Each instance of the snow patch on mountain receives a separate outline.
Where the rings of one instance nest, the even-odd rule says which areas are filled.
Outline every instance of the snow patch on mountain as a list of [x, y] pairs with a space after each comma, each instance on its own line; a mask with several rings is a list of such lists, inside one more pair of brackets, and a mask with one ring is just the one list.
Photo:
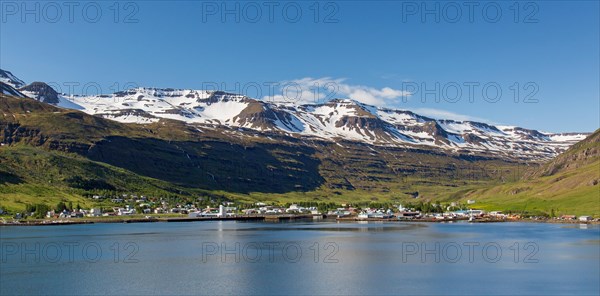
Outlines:
[[16, 89], [17, 89], [25, 85], [25, 82], [24, 82], [15, 76], [9, 71], [7, 71], [0, 69], [0, 81], [9, 85]]
[[[268, 102], [254, 99], [241, 95], [218, 91], [148, 88], [137, 88], [106, 95], [84, 96], [74, 96], [56, 93], [44, 83], [36, 82], [26, 86], [24, 82], [7, 71], [0, 70], [0, 85], [4, 94], [16, 96], [26, 96], [64, 108], [80, 110], [86, 113], [125, 123], [149, 124], [165, 119], [182, 121], [201, 129], [223, 126], [256, 130], [261, 136], [270, 137], [269, 133], [277, 133], [299, 138], [317, 138], [334, 141], [341, 145], [339, 140], [347, 140], [382, 146], [399, 146], [415, 148], [435, 148], [451, 152], [470, 153], [482, 152], [516, 159], [547, 159], [553, 157], [588, 135], [584, 133], [572, 133], [554, 134], [512, 126], [498, 126], [472, 121], [433, 119], [410, 111], [376, 107], [348, 99], [336, 99], [320, 104], [295, 105], [289, 102]], [[244, 131], [235, 129], [229, 131], [245, 137]]]
[[[121, 122], [146, 124], [158, 121], [162, 118], [178, 120], [191, 124], [238, 127], [253, 129], [262, 132], [277, 132], [299, 137], [314, 137], [336, 141], [342, 139], [367, 143], [375, 145], [438, 147], [445, 150], [467, 152], [495, 152], [511, 157], [534, 158], [550, 158], [563, 151], [576, 142], [584, 138], [587, 134], [559, 134], [545, 133], [513, 126], [496, 126], [472, 121], [438, 120], [419, 115], [410, 111], [379, 108], [347, 99], [337, 99], [321, 104], [294, 105], [289, 103], [270, 103], [249, 98], [244, 96], [217, 91], [208, 91], [144, 88], [138, 88], [113, 94], [87, 97], [61, 97], [61, 106], [83, 110], [85, 112]], [[64, 104], [63, 99], [68, 100], [72, 105]]]

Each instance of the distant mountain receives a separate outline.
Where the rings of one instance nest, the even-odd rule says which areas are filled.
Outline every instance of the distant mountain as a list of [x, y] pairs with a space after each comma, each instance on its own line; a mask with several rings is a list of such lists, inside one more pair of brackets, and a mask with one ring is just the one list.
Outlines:
[[3, 82], [0, 82], [0, 93], [11, 96], [23, 98], [28, 97], [16, 89], [11, 85], [7, 84]]
[[30, 84], [20, 88], [19, 87], [19, 91], [29, 97], [45, 103], [56, 105], [60, 103], [59, 94], [55, 90], [45, 83], [41, 82], [34, 82]]
[[[411, 147], [419, 149], [438, 149], [446, 153], [479, 154], [483, 153], [505, 158], [525, 160], [547, 160], [559, 154], [570, 146], [586, 137], [586, 133], [555, 134], [511, 126], [494, 126], [489, 124], [471, 121], [437, 120], [416, 114], [410, 111], [379, 108], [348, 99], [336, 99], [320, 104], [297, 105], [289, 103], [277, 103], [261, 101], [236, 94], [216, 91], [146, 88], [138, 88], [107, 95], [85, 96], [67, 96], [59, 94], [44, 82], [35, 82], [18, 89], [26, 96], [61, 107], [79, 110], [90, 114], [125, 123], [151, 124], [166, 119], [177, 120], [192, 126], [219, 126], [250, 129], [260, 132], [285, 135], [303, 139], [323, 139], [334, 142], [342, 140], [358, 142], [376, 146]], [[24, 83], [7, 71], [1, 71], [10, 81]]]
[[[313, 201], [371, 201], [396, 199], [449, 200], [471, 198], [501, 205], [500, 209], [523, 209], [523, 201], [539, 202], [540, 196], [551, 200], [537, 208], [547, 210], [551, 207], [573, 209], [572, 201], [587, 207], [597, 206], [592, 201], [598, 169], [583, 156], [596, 155], [593, 144], [577, 144], [553, 163], [540, 167], [538, 173], [530, 173], [530, 180], [520, 181], [524, 166], [535, 167], [569, 148], [578, 140], [586, 137], [586, 133], [556, 134], [508, 126], [498, 126], [472, 121], [437, 120], [408, 111], [378, 108], [347, 99], [337, 99], [319, 104], [299, 105], [267, 102], [225, 92], [214, 91], [138, 88], [112, 94], [85, 97], [60, 94], [41, 81], [17, 89], [1, 81], [2, 91], [0, 98], [0, 197], [0, 206], [9, 201], [15, 209], [22, 198], [29, 198], [32, 191], [41, 196], [66, 194], [78, 197], [103, 191], [165, 195], [199, 196], [207, 194], [246, 200], [290, 198]], [[557, 195], [559, 203], [551, 201]], [[589, 138], [597, 139], [597, 132]]]
[[0, 69], [0, 82], [2, 82], [9, 85], [14, 88], [19, 88], [25, 85], [25, 83], [21, 80], [15, 76], [9, 71], [7, 71]]
[[[234, 193], [286, 194], [292, 192], [308, 192], [315, 198], [328, 200], [332, 194], [344, 193], [361, 199], [368, 199], [383, 195], [431, 197], [460, 190], [460, 186], [497, 180], [499, 176], [516, 168], [520, 162], [492, 155], [453, 153], [449, 154], [430, 146], [423, 148], [396, 146], [379, 146], [345, 139], [299, 138], [293, 134], [257, 131], [251, 128], [229, 127], [222, 125], [196, 125], [177, 120], [162, 119], [158, 122], [143, 124], [122, 123], [74, 110], [61, 108], [32, 99], [0, 95], [0, 147], [18, 152], [21, 147], [42, 148], [47, 151], [77, 155], [89, 160], [121, 168], [142, 177], [153, 178], [172, 185]], [[36, 163], [28, 159], [17, 159], [13, 163], [0, 157], [0, 163], [8, 166], [7, 173], [28, 180], [27, 171], [21, 168], [24, 163]], [[52, 180], [52, 184], [64, 184], [60, 175], [45, 175], [43, 170], [36, 182]], [[125, 191], [128, 187], [111, 182], [112, 187]], [[63, 176], [76, 168], [62, 167]]]
[[387, 146], [437, 148], [452, 153], [469, 153], [492, 152], [506, 157], [524, 159], [550, 159], [587, 135], [586, 133], [561, 134], [547, 133], [511, 126], [495, 126], [484, 123], [468, 121], [437, 120], [416, 114], [410, 111], [379, 108], [346, 99], [336, 99], [320, 104], [297, 105], [291, 104], [265, 102], [240, 95], [215, 91], [138, 88], [109, 95], [64, 98], [63, 102], [70, 102], [74, 107], [87, 113], [122, 122], [148, 124], [164, 119], [178, 120], [193, 125], [218, 125], [230, 127], [241, 127], [263, 132], [279, 133], [302, 138], [318, 138], [336, 141], [342, 139], [380, 146]]

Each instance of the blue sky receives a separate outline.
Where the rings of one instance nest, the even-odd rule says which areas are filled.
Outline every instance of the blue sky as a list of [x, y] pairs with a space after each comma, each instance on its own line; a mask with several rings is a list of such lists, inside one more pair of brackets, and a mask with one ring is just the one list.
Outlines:
[[[592, 131], [600, 127], [600, 47], [599, 30], [600, 8], [597, 1], [502, 2], [482, 2], [470, 12], [466, 2], [454, 2], [460, 7], [448, 6], [446, 2], [371, 1], [322, 2], [317, 5], [312, 1], [282, 3], [269, 11], [268, 2], [250, 2], [169, 1], [119, 2], [80, 2], [70, 10], [63, 2], [57, 7], [34, 1], [24, 3], [3, 1], [0, 8], [0, 67], [27, 81], [44, 81], [63, 86], [62, 91], [67, 92], [69, 82], [79, 83], [72, 92], [83, 93], [83, 85], [97, 83], [105, 94], [127, 86], [128, 81], [140, 86], [184, 88], [213, 88], [214, 82], [225, 90], [245, 92], [248, 96], [269, 97], [270, 82], [302, 88], [304, 102], [313, 83], [329, 83], [330, 89], [321, 89], [321, 99], [335, 91], [334, 97], [347, 97], [382, 106], [414, 110], [425, 115], [478, 120], [555, 132]], [[236, 9], [236, 3], [240, 9], [223, 17], [223, 9]], [[39, 21], [34, 13], [24, 14], [25, 9], [36, 11]], [[430, 90], [423, 101], [424, 87]], [[487, 84], [487, 98], [481, 93]], [[469, 89], [474, 90], [474, 97], [469, 97]], [[424, 15], [423, 11], [434, 9], [432, 13]], [[501, 96], [495, 95], [498, 87], [502, 92]], [[297, 17], [298, 6], [303, 15]], [[260, 94], [255, 88], [261, 84]]]

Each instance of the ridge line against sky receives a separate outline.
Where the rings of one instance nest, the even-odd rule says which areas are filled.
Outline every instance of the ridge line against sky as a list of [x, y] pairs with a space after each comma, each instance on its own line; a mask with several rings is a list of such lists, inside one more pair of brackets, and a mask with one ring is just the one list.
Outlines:
[[[381, 103], [387, 101], [400, 99], [407, 100], [414, 94], [408, 92], [399, 90], [395, 90], [388, 87], [379, 90], [371, 87], [359, 85], [350, 85], [342, 83], [347, 79], [334, 79], [327, 77], [318, 79], [308, 78], [271, 83], [264, 87], [274, 90], [273, 85], [300, 86], [300, 92], [292, 91], [287, 96], [282, 95], [281, 86], [277, 95], [260, 97], [230, 90], [215, 88], [210, 88], [218, 85], [212, 82], [204, 84], [208, 88], [171, 88], [177, 90], [192, 90], [213, 91], [217, 90], [230, 92], [246, 96], [250, 98], [260, 100], [271, 103], [281, 103], [301, 105], [306, 104], [321, 104], [334, 99], [348, 99], [372, 106], [383, 108], [412, 111], [416, 114], [442, 120], [469, 121], [480, 122], [500, 126], [511, 126], [511, 124], [494, 122], [487, 119], [469, 115], [456, 113], [446, 110], [431, 108], [416, 108], [404, 109]], [[153, 88], [149, 86], [130, 85], [132, 87], [122, 90], [140, 88]], [[335, 83], [336, 90], [333, 92], [327, 88], [328, 83]], [[323, 86], [319, 92], [315, 92], [314, 84]], [[89, 95], [107, 95], [111, 93], [94, 93]], [[81, 94], [62, 93], [68, 96]], [[51, 81], [51, 86], [61, 86]], [[35, 81], [24, 81], [26, 85]], [[542, 132], [555, 133], [551, 131], [541, 130]], [[14, 75], [10, 70], [1, 69], [10, 72]], [[70, 82], [65, 84], [70, 87]], [[585, 131], [572, 131], [575, 132], [587, 132]]]
[[[247, 15], [223, 17], [220, 13], [206, 14], [207, 5], [217, 3], [216, 9], [222, 8], [218, 2], [194, 2], [140, 1], [126, 7], [123, 1], [115, 7], [113, 2], [97, 2], [103, 14], [99, 22], [90, 22], [76, 12], [72, 23], [65, 12], [57, 22], [49, 23], [42, 13], [39, 21], [18, 11], [13, 14], [6, 13], [12, 1], [4, 1], [0, 7], [0, 68], [8, 70], [27, 82], [42, 81], [64, 86], [57, 91], [67, 92], [67, 83], [79, 83], [74, 92], [82, 93], [82, 85], [97, 83], [104, 93], [111, 93], [131, 85], [150, 87], [200, 89], [207, 83], [223, 84], [225, 92], [235, 90], [236, 85], [301, 82], [305, 91], [315, 82], [335, 82], [341, 96], [384, 107], [411, 110], [424, 115], [448, 115], [456, 118], [498, 123], [554, 132], [591, 132], [600, 127], [600, 9], [598, 2], [535, 2], [535, 23], [524, 22], [529, 8], [519, 3], [520, 14], [515, 18], [512, 2], [495, 2], [501, 10], [502, 20], [493, 23], [476, 11], [474, 21], [469, 21], [465, 12], [457, 23], [448, 22], [448, 15], [432, 16], [406, 13], [407, 3], [445, 7], [445, 2], [432, 1], [422, 2], [329, 2], [334, 6], [316, 6], [321, 13], [315, 18], [313, 1], [296, 2], [304, 13], [299, 21], [292, 22], [278, 14], [271, 23], [265, 16], [256, 23], [248, 22]], [[267, 86], [262, 86], [261, 95], [248, 91], [251, 97], [266, 98], [268, 91]], [[244, 7], [245, 2], [230, 1], [227, 8]], [[136, 22], [125, 22], [133, 11]], [[325, 22], [325, 17], [333, 12], [333, 22]], [[39, 3], [43, 14], [43, 2], [30, 1], [27, 5]], [[494, 99], [498, 88], [502, 94]], [[489, 93], [483, 96], [485, 86]]]

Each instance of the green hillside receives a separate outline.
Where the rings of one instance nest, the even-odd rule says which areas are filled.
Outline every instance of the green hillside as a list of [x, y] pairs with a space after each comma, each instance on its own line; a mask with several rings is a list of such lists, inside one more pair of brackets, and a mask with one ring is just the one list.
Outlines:
[[25, 204], [32, 204], [41, 203], [53, 205], [60, 201], [69, 201], [86, 206], [101, 204], [89, 198], [93, 194], [113, 194], [132, 193], [156, 196], [172, 197], [187, 196], [207, 196], [207, 192], [191, 188], [184, 188], [159, 180], [141, 176], [120, 168], [89, 160], [75, 154], [55, 151], [48, 151], [41, 148], [24, 145], [0, 148], [0, 208], [15, 211], [23, 210]]
[[465, 195], [463, 200], [476, 200], [476, 206], [486, 209], [538, 212], [559, 215], [563, 214], [588, 215], [600, 216], [600, 130], [597, 131], [572, 147], [551, 161], [537, 169], [529, 171], [522, 180], [493, 187], [474, 190]]

